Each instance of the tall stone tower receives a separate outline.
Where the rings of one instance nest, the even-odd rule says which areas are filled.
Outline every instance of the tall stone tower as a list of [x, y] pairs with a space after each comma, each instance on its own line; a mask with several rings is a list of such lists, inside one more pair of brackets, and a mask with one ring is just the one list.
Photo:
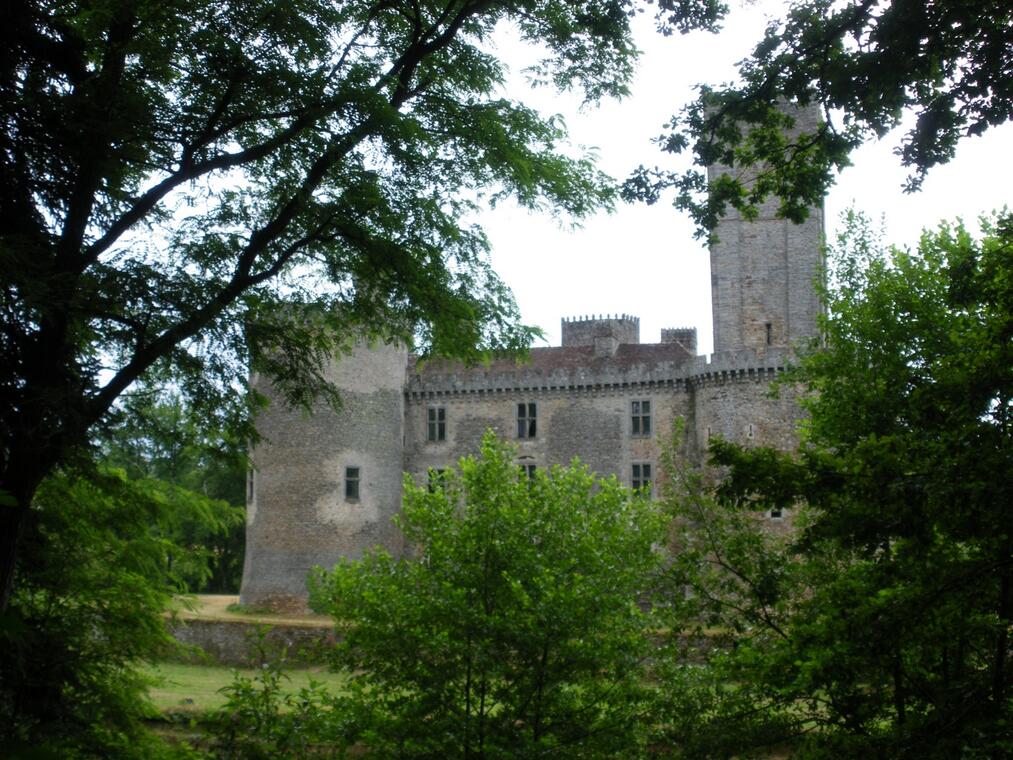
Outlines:
[[247, 494], [247, 539], [241, 595], [241, 603], [295, 611], [306, 606], [306, 578], [313, 566], [331, 567], [338, 557], [358, 558], [366, 548], [379, 545], [398, 550], [403, 540], [391, 521], [400, 508], [404, 454], [406, 348], [384, 345], [358, 345], [350, 355], [328, 364], [328, 378], [340, 391], [343, 404], [338, 413], [321, 403], [308, 415], [286, 408], [267, 382], [253, 377], [252, 384], [273, 402], [258, 416], [257, 427], [263, 439], [252, 452], [253, 468]]
[[[710, 249], [714, 340], [714, 354], [743, 349], [765, 351], [768, 346], [787, 347], [817, 335], [817, 318], [821, 308], [815, 284], [823, 266], [822, 256], [823, 206], [811, 208], [809, 218], [800, 225], [776, 217], [777, 199], [768, 199], [761, 207], [756, 220], [746, 220], [732, 208], [715, 229], [718, 240]], [[818, 125], [819, 113], [814, 107], [792, 110], [798, 131], [812, 131]], [[716, 166], [708, 169], [710, 181], [729, 171], [727, 167]]]

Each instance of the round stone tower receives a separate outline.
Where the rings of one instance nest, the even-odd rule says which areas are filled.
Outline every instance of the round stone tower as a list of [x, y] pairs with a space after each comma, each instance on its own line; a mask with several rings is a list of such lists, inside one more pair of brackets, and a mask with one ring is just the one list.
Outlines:
[[327, 378], [339, 388], [344, 405], [337, 412], [320, 403], [310, 414], [301, 414], [286, 407], [266, 380], [254, 377], [251, 384], [273, 402], [257, 418], [262, 439], [251, 454], [253, 466], [247, 493], [247, 532], [241, 603], [293, 611], [305, 608], [306, 592], [305, 579], [313, 566], [331, 567], [342, 557], [359, 558], [367, 548], [379, 545], [398, 555], [402, 539], [390, 520], [401, 508], [401, 479], [404, 468], [404, 388], [408, 355], [404, 347], [362, 344], [329, 366]]

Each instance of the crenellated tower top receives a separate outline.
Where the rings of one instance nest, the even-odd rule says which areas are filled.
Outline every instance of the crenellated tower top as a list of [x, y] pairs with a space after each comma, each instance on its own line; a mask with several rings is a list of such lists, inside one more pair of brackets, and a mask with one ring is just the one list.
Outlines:
[[617, 344], [639, 344], [640, 321], [638, 317], [626, 314], [615, 315], [594, 315], [561, 319], [561, 343], [562, 347], [575, 346], [592, 346], [604, 339], [612, 340]]

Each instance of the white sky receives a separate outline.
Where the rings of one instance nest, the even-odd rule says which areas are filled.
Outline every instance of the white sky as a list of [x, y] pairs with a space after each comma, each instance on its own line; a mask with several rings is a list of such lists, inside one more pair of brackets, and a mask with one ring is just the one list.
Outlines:
[[[506, 204], [482, 216], [481, 221], [493, 245], [493, 266], [504, 281], [512, 288], [526, 323], [538, 325], [546, 332], [549, 345], [559, 345], [559, 318], [595, 314], [626, 313], [641, 317], [641, 341], [656, 342], [662, 327], [697, 326], [700, 353], [710, 353], [712, 341], [708, 252], [695, 238], [688, 218], [663, 201], [654, 206], [620, 204], [614, 214], [597, 214], [576, 231], [545, 215], [535, 215]], [[530, 91], [519, 72], [526, 64], [523, 51], [504, 36], [496, 51], [513, 64], [516, 76], [508, 85], [508, 94], [545, 113], [564, 115], [573, 143], [598, 148], [601, 168], [621, 180], [640, 164], [679, 168], [650, 142], [693, 95], [692, 85], [703, 82], [715, 84], [735, 78], [734, 63], [746, 56], [762, 33], [764, 17], [761, 5], [735, 6], [720, 35], [696, 34], [663, 38], [654, 33], [649, 17], [638, 19], [638, 43], [643, 52], [630, 97], [619, 103], [607, 101], [594, 111], [580, 112], [579, 101], [544, 89]], [[1009, 183], [1013, 173], [1013, 123], [962, 142], [955, 160], [930, 172], [920, 193], [905, 196], [901, 188], [907, 174], [891, 151], [899, 140], [899, 132], [852, 155], [853, 166], [843, 171], [826, 202], [827, 236], [832, 241], [841, 212], [851, 205], [885, 221], [888, 242], [913, 246], [922, 228], [960, 216], [970, 223], [983, 212], [1012, 203]]]

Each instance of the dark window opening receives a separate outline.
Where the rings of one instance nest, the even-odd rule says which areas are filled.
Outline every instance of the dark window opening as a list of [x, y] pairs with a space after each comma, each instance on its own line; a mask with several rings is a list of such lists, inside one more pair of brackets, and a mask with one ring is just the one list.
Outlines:
[[768, 322], [765, 324], [766, 332], [766, 342], [767, 346], [772, 345], [772, 324]]
[[517, 437], [521, 439], [534, 438], [536, 435], [536, 423], [537, 411], [535, 403], [519, 403], [517, 406]]
[[632, 472], [631, 485], [634, 490], [638, 490], [646, 495], [650, 495], [651, 491], [652, 471], [651, 464], [647, 463], [636, 463], [632, 465]]
[[345, 471], [345, 497], [346, 501], [358, 501], [360, 494], [360, 468], [356, 467], [347, 467]]
[[537, 469], [537, 465], [533, 464], [522, 463], [519, 466], [524, 476], [529, 480], [533, 480]]
[[442, 407], [432, 407], [428, 409], [428, 423], [427, 440], [431, 442], [437, 442], [446, 440], [446, 409]]
[[647, 400], [636, 400], [631, 402], [632, 435], [637, 436], [649, 436], [651, 433], [651, 402]]

